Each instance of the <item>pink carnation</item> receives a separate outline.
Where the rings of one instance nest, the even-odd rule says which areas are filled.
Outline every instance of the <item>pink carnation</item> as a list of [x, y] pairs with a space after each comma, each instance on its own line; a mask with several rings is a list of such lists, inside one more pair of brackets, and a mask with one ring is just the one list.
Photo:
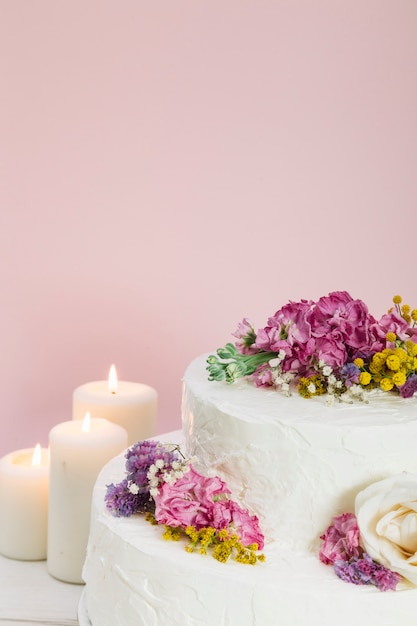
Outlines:
[[337, 331], [337, 341], [345, 344], [349, 357], [353, 358], [360, 353], [369, 353], [374, 337], [372, 330], [376, 320], [369, 313], [366, 304], [361, 300], [352, 298], [347, 291], [333, 292], [326, 296], [320, 298], [316, 304], [310, 318], [312, 333], [315, 337], [321, 337], [332, 335]]
[[218, 477], [206, 477], [198, 473], [191, 465], [189, 471], [172, 484], [165, 482], [155, 497], [155, 517], [158, 523], [176, 527], [185, 528], [192, 525], [198, 529], [208, 526], [214, 527], [218, 530], [229, 529], [238, 535], [242, 544], [246, 546], [256, 542], [261, 550], [264, 544], [264, 538], [260, 530], [257, 516], [252, 516], [235, 502], [228, 499], [230, 492], [225, 483]]
[[216, 499], [231, 492], [219, 477], [206, 477], [200, 474], [190, 465], [189, 471], [172, 484], [165, 482], [160, 489], [158, 494], [154, 496], [155, 506], [155, 518], [160, 523], [175, 527], [181, 527], [194, 526], [198, 529], [211, 524], [213, 502]]

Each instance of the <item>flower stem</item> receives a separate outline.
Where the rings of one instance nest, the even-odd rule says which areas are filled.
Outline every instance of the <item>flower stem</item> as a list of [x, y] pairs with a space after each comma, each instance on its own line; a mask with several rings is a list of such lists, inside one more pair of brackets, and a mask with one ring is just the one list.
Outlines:
[[255, 354], [241, 354], [232, 343], [227, 343], [224, 348], [220, 348], [216, 351], [217, 355], [210, 355], [207, 360], [208, 365], [206, 369], [209, 373], [209, 381], [219, 381], [226, 380], [227, 383], [232, 383], [239, 378], [253, 374], [259, 366], [276, 357], [277, 353], [269, 351], [270, 352], [261, 351]]

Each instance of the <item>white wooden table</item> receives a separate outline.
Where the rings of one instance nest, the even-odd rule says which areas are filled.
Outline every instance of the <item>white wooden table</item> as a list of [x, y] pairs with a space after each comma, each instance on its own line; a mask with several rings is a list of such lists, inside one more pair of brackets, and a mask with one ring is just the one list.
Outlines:
[[48, 574], [46, 561], [26, 562], [8, 559], [0, 555], [0, 626], [78, 626], [77, 614], [79, 602], [84, 586], [69, 584], [56, 580]]

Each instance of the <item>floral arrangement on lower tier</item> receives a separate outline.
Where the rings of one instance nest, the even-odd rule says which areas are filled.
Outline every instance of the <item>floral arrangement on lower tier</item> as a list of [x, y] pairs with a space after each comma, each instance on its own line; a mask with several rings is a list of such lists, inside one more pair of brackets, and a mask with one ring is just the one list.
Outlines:
[[405, 580], [417, 587], [417, 475], [404, 472], [398, 475], [373, 483], [357, 495], [355, 502], [355, 513], [345, 513], [335, 517], [332, 524], [321, 537], [323, 542], [319, 555], [320, 560], [325, 564], [333, 566], [335, 572], [342, 580], [359, 585], [366, 584], [374, 585], [382, 591], [395, 590], [399, 582]]
[[108, 485], [105, 497], [107, 509], [115, 515], [126, 517], [139, 513], [144, 513], [147, 520], [153, 524], [160, 524], [165, 526], [164, 539], [179, 541], [184, 536], [187, 540], [186, 551], [191, 552], [198, 550], [202, 555], [210, 551], [213, 557], [223, 563], [231, 558], [241, 563], [253, 564], [264, 559], [264, 555], [257, 552], [264, 547], [264, 538], [259, 526], [258, 518], [242, 508], [230, 498], [230, 491], [225, 483], [218, 476], [206, 477], [195, 470], [192, 464], [193, 459], [185, 459], [177, 445], [163, 444], [154, 440], [146, 440], [134, 444], [126, 453], [126, 476], [120, 483]]
[[401, 296], [393, 296], [394, 306], [378, 321], [370, 314], [366, 305], [362, 300], [354, 299], [345, 291], [337, 291], [321, 298], [316, 302], [309, 300], [288, 303], [268, 319], [267, 326], [257, 332], [248, 318], [244, 318], [233, 335], [237, 338], [236, 344], [229, 343], [207, 359], [209, 380], [232, 382], [241, 377], [252, 376], [256, 386], [277, 388], [290, 396], [292, 386], [296, 386], [301, 396], [308, 398], [328, 393], [329, 403], [336, 399], [365, 399], [364, 391], [378, 388], [384, 391], [393, 391], [405, 398], [412, 397], [417, 390], [417, 310], [402, 302]]

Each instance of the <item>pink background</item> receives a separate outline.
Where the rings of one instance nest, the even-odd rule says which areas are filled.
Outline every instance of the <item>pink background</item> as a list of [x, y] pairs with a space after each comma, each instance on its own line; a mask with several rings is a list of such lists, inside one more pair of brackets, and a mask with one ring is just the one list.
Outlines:
[[385, 312], [397, 292], [413, 307], [417, 306], [415, 283], [417, 124], [417, 2], [408, 0], [222, 0], [117, 1], [0, 0], [0, 42], [0, 270], [1, 274], [0, 453], [47, 442], [50, 427], [71, 417], [72, 389], [86, 381], [106, 378], [113, 361], [121, 378], [151, 384], [159, 393], [158, 433], [180, 427], [181, 376], [193, 357], [224, 345], [243, 316], [249, 316], [257, 328], [288, 299], [315, 298], [341, 288], [366, 301], [375, 317]]

